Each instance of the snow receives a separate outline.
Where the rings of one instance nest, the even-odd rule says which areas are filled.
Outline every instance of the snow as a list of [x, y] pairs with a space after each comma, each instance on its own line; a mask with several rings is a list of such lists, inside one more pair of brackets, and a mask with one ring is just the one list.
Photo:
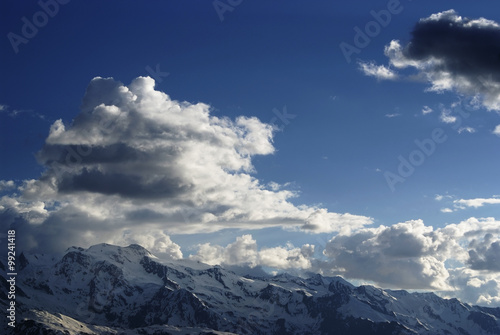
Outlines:
[[[240, 327], [258, 327], [266, 332], [274, 327], [278, 319], [284, 319], [286, 327], [295, 329], [292, 333], [297, 334], [316, 329], [323, 320], [322, 316], [311, 317], [306, 301], [313, 303], [319, 299], [336, 299], [332, 304], [341, 304], [336, 311], [344, 317], [352, 317], [378, 323], [396, 322], [420, 334], [456, 333], [459, 326], [472, 334], [488, 334], [470, 316], [475, 311], [500, 327], [500, 322], [495, 316], [484, 313], [475, 307], [463, 304], [455, 299], [447, 300], [430, 293], [410, 293], [403, 291], [384, 290], [371, 286], [356, 287], [339, 277], [324, 277], [317, 275], [305, 279], [286, 274], [268, 278], [247, 278], [222, 268], [190, 260], [162, 261], [140, 246], [119, 247], [101, 243], [86, 249], [72, 247], [61, 260], [45, 255], [26, 256], [30, 264], [19, 274], [19, 286], [30, 299], [19, 297], [20, 302], [26, 304], [32, 311], [24, 317], [37, 320], [53, 330], [65, 329], [71, 335], [81, 331], [91, 334], [109, 333], [114, 335], [143, 306], [148, 307], [161, 289], [167, 288], [164, 294], [179, 293], [184, 302], [177, 302], [180, 312], [173, 314], [169, 320], [170, 326], [158, 324], [142, 328], [145, 334], [152, 334], [157, 330], [166, 330], [173, 334], [188, 334], [210, 330], [193, 327], [200, 308], [214, 319], [220, 328], [237, 332]], [[143, 318], [151, 321], [160, 310], [147, 310], [149, 314]], [[176, 302], [155, 301], [162, 306], [176, 306]], [[140, 330], [122, 330], [122, 334], [135, 334]], [[115, 323], [106, 318], [106, 314], [118, 318]], [[144, 263], [144, 259], [149, 260], [147, 272]], [[231, 333], [213, 332], [220, 335]]]

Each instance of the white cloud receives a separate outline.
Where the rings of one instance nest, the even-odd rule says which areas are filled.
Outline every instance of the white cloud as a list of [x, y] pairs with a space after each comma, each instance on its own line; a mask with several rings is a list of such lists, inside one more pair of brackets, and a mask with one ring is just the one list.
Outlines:
[[300, 248], [296, 248], [291, 245], [285, 247], [263, 248], [259, 250], [256, 242], [251, 235], [242, 235], [241, 237], [237, 237], [236, 241], [224, 247], [207, 243], [199, 245], [197, 253], [188, 258], [213, 265], [221, 265], [232, 266], [232, 265], [253, 267], [260, 266], [264, 266], [277, 269], [310, 269], [314, 251], [314, 245], [305, 244]]
[[365, 75], [370, 76], [376, 77], [378, 79], [388, 80], [392, 80], [397, 78], [397, 74], [389, 68], [386, 67], [382, 65], [377, 65], [372, 62], [366, 63], [368, 62], [360, 62], [359, 65], [361, 70]]
[[433, 112], [433, 109], [428, 106], [424, 106], [422, 109], [422, 114], [424, 114], [425, 115]]
[[445, 199], [453, 199], [453, 196], [449, 195], [444, 195], [436, 194], [434, 199], [437, 201], [441, 201]]
[[471, 133], [475, 133], [476, 131], [477, 130], [471, 127], [462, 127], [458, 129], [458, 133], [460, 134], [464, 132]]
[[481, 271], [472, 270], [467, 268], [459, 268], [455, 269], [450, 269], [450, 284], [456, 289], [449, 291], [444, 291], [439, 294], [447, 298], [457, 298], [465, 302], [485, 306], [500, 306], [500, 275], [496, 273], [485, 273]]
[[[31, 237], [33, 247], [45, 245], [45, 252], [54, 249], [63, 250], [74, 243], [84, 247], [117, 236], [140, 225], [147, 225], [149, 230], [168, 234], [210, 232], [232, 227], [258, 229], [275, 226], [291, 229], [303, 229], [313, 233], [356, 229], [372, 222], [370, 218], [349, 214], [330, 213], [324, 209], [308, 206], [296, 206], [289, 201], [299, 195], [276, 183], [262, 184], [256, 177], [252, 160], [255, 156], [274, 154], [273, 127], [253, 117], [240, 116], [234, 120], [224, 117], [212, 116], [208, 105], [201, 103], [194, 104], [172, 100], [168, 95], [154, 89], [155, 81], [148, 77], [139, 77], [126, 86], [112, 79], [96, 77], [90, 82], [83, 100], [82, 109], [70, 126], [59, 120], [53, 123], [45, 143], [37, 158], [47, 168], [41, 178], [24, 182], [21, 188], [22, 195], [12, 197], [18, 207], [31, 207], [39, 203], [45, 206], [44, 216], [27, 216], [18, 210], [10, 211], [5, 205], [1, 214], [12, 223], [17, 215], [24, 215], [25, 235]], [[56, 238], [57, 232], [66, 238]], [[33, 218], [40, 227], [35, 229]], [[161, 244], [152, 244], [162, 250]], [[321, 224], [311, 224], [321, 219]], [[79, 235], [87, 237], [80, 240]]]
[[390, 114], [385, 114], [385, 117], [390, 118], [392, 118], [397, 117], [401, 115], [400, 113], [394, 113]]
[[500, 124], [496, 126], [492, 133], [495, 135], [500, 136]]
[[454, 212], [452, 209], [448, 208], [442, 208], [440, 211], [443, 213], [450, 213]]
[[443, 108], [440, 115], [440, 120], [445, 123], [452, 123], [456, 122], [457, 118], [457, 117], [451, 115], [451, 110], [444, 108]]
[[15, 185], [14, 181], [10, 180], [0, 180], [0, 192], [3, 191], [15, 188]]

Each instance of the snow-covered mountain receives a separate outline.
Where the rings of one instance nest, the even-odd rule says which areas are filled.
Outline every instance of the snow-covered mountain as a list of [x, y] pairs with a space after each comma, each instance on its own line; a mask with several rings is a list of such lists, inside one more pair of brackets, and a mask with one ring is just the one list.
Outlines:
[[[353, 334], [460, 334], [465, 335], [500, 334], [500, 308], [489, 308], [467, 305], [455, 299], [447, 300], [430, 293], [409, 293], [405, 291], [384, 290], [370, 286], [356, 287], [339, 277], [324, 277], [316, 275], [306, 279], [284, 274], [273, 277], [258, 277], [242, 276], [222, 268], [186, 260], [165, 262], [159, 259], [137, 244], [126, 247], [100, 244], [86, 249], [72, 247], [59, 259], [42, 255], [18, 256], [18, 274], [16, 280], [16, 328], [9, 327], [4, 320], [4, 330], [16, 334]], [[5, 264], [0, 264], [2, 290], [0, 294], [1, 308], [5, 311], [10, 301], [5, 293], [10, 289]]]

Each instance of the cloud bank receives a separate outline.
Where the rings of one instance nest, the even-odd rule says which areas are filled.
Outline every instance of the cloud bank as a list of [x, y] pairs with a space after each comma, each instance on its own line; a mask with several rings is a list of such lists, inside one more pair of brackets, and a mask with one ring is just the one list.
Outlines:
[[[124, 244], [134, 235], [139, 237], [155, 251], [164, 252], [176, 257], [181, 255], [165, 234], [211, 232], [226, 228], [250, 228], [257, 229], [275, 226], [291, 229], [302, 229], [311, 233], [355, 230], [372, 223], [371, 218], [356, 215], [331, 213], [324, 209], [307, 206], [296, 206], [289, 201], [299, 195], [274, 183], [263, 185], [254, 175], [253, 156], [274, 154], [273, 127], [253, 117], [242, 116], [232, 119], [210, 115], [210, 106], [203, 103], [191, 103], [172, 100], [167, 94], [154, 89], [155, 81], [148, 77], [139, 77], [126, 86], [114, 79], [97, 77], [91, 81], [84, 96], [81, 111], [69, 126], [59, 120], [53, 123], [44, 145], [36, 157], [46, 170], [38, 180], [25, 180], [18, 188], [19, 195], [3, 197], [0, 201], [0, 215], [4, 223], [23, 231], [26, 249], [38, 249], [44, 252], [64, 249], [71, 245], [88, 245], [102, 241]], [[2, 182], [1, 189], [12, 187], [11, 182]]]
[[385, 54], [389, 59], [389, 67], [372, 63], [360, 63], [360, 69], [367, 75], [383, 79], [404, 78], [394, 70], [401, 70], [407, 68], [414, 68], [417, 72], [406, 78], [428, 82], [430, 86], [427, 90], [436, 92], [449, 91], [454, 91], [462, 95], [477, 97], [483, 106], [489, 110], [500, 111], [500, 25], [496, 22], [483, 18], [472, 19], [460, 16], [453, 9], [434, 14], [420, 20], [413, 29], [411, 40], [404, 46], [399, 40], [393, 40], [385, 48]]
[[[386, 288], [434, 290], [446, 297], [456, 297], [470, 303], [496, 306], [500, 305], [500, 268], [498, 260], [500, 256], [500, 222], [492, 218], [470, 218], [457, 224], [450, 224], [438, 229], [425, 225], [422, 220], [413, 220], [389, 226], [381, 226], [374, 228], [365, 228], [343, 234], [339, 233], [323, 243], [318, 239], [319, 245], [304, 244], [301, 248], [288, 245], [271, 248], [259, 248], [257, 241], [250, 235], [241, 235], [234, 242], [224, 246], [207, 243], [197, 246], [197, 252], [189, 258], [214, 265], [233, 266], [244, 266], [252, 268], [267, 267], [289, 272], [302, 273], [321, 273], [329, 276], [340, 275], [346, 278], [367, 281]], [[322, 252], [325, 257], [317, 257], [316, 251]]]

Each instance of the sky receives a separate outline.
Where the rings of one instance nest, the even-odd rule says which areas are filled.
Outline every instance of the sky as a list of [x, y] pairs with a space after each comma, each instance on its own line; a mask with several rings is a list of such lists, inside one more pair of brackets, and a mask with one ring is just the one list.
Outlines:
[[190, 258], [211, 264], [304, 275], [315, 272], [387, 288], [434, 291], [445, 297], [457, 297], [473, 305], [500, 306], [500, 83], [500, 5], [487, 1], [376, 1], [334, 2], [216, 0], [212, 1], [90, 1], [48, 0], [20, 2], [9, 0], [1, 2], [0, 45], [0, 223], [4, 240], [8, 229], [16, 229], [18, 249], [26, 252], [60, 253], [72, 246], [87, 247], [101, 242], [122, 245], [137, 243], [168, 259]]

